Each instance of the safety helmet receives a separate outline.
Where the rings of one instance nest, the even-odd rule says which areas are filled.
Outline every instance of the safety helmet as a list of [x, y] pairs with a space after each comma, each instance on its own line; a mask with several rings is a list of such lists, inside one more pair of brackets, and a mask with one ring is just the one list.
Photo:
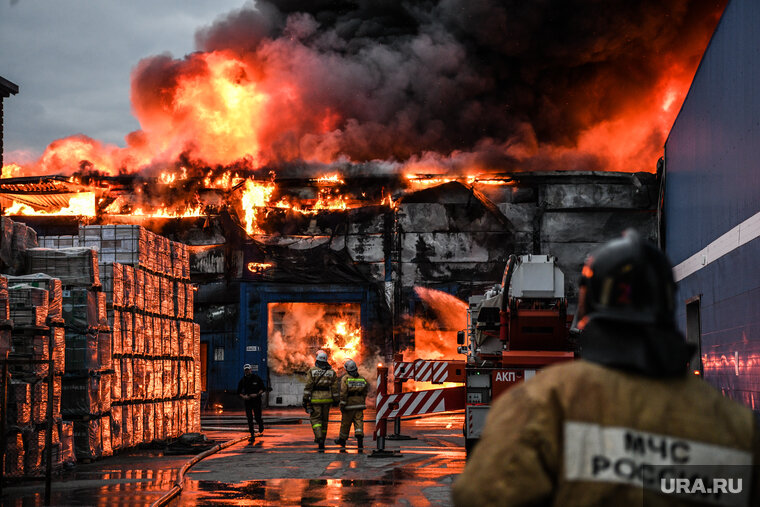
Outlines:
[[635, 230], [629, 229], [624, 232], [623, 237], [609, 242], [591, 254], [587, 259], [582, 271], [580, 283], [579, 305], [576, 315], [577, 326], [581, 331], [589, 321], [593, 319], [671, 328], [675, 326], [674, 316], [675, 304], [675, 285], [670, 264], [665, 254], [652, 244], [642, 239]]
[[319, 350], [316, 355], [316, 361], [321, 362], [327, 362], [328, 358], [327, 353], [323, 350]]
[[251, 370], [252, 368], [250, 364], [245, 364], [243, 367], [244, 370]]
[[348, 359], [344, 364], [344, 367], [346, 371], [352, 374], [358, 373], [358, 369], [356, 363], [352, 359]]

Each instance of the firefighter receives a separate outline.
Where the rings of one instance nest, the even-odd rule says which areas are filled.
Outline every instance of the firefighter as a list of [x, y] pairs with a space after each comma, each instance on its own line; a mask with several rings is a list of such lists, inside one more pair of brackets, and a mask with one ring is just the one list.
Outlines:
[[320, 450], [324, 450], [331, 405], [337, 405], [339, 401], [338, 384], [336, 373], [327, 361], [327, 353], [321, 349], [316, 355], [315, 366], [308, 371], [303, 396], [303, 407], [310, 415], [310, 419], [316, 442]]
[[[464, 470], [453, 485], [454, 505], [679, 505], [685, 502], [706, 501], [699, 496], [672, 497], [674, 477], [695, 477], [697, 470], [692, 465], [748, 465], [729, 469], [744, 475], [745, 492], [756, 496], [743, 502], [757, 506], [758, 476], [751, 472], [759, 454], [753, 411], [722, 396], [720, 392], [687, 369], [693, 350], [677, 329], [674, 313], [676, 288], [667, 256], [630, 230], [623, 237], [606, 244], [590, 256], [583, 267], [576, 318], [581, 359], [543, 369], [531, 379], [515, 387], [496, 400], [487, 418], [483, 433]], [[694, 481], [693, 488], [679, 491], [701, 492]], [[712, 467], [699, 473], [715, 473]]]
[[244, 401], [245, 410], [248, 422], [249, 431], [251, 435], [250, 441], [255, 443], [255, 435], [253, 421], [254, 414], [259, 429], [259, 433], [263, 433], [264, 429], [262, 413], [262, 401], [263, 393], [267, 390], [263, 381], [257, 374], [253, 373], [252, 368], [250, 364], [244, 364], [244, 375], [239, 382], [237, 392]]
[[354, 428], [354, 434], [357, 439], [357, 449], [363, 449], [363, 412], [366, 407], [365, 400], [369, 390], [369, 385], [366, 379], [360, 375], [356, 364], [352, 359], [348, 359], [344, 365], [347, 374], [340, 379], [340, 397], [341, 423], [339, 437], [334, 442], [342, 447], [345, 447], [350, 431], [353, 422]]

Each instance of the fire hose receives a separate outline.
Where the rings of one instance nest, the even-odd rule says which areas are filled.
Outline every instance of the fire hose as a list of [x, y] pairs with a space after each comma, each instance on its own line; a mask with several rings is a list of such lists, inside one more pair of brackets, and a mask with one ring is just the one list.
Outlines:
[[203, 459], [237, 443], [248, 440], [247, 436], [231, 440], [217, 445], [195, 456], [184, 464], [180, 470], [179, 474], [174, 486], [150, 506], [153, 507], [162, 507], [168, 505], [169, 501], [181, 493], [186, 472], [195, 464]]

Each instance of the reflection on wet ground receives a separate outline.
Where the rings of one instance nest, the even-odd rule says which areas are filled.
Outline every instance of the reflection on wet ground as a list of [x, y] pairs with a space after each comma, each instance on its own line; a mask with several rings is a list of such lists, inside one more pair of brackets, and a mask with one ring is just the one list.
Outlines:
[[[375, 442], [371, 439], [372, 422], [365, 423], [365, 451], [359, 454], [353, 435], [344, 450], [331, 442], [337, 435], [337, 420], [331, 420], [328, 430], [327, 450], [318, 453], [309, 424], [304, 419], [302, 411], [282, 411], [267, 418], [265, 433], [252, 444], [247, 442], [235, 445], [196, 464], [187, 475], [184, 492], [172, 505], [192, 506], [213, 505], [450, 505], [450, 482], [463, 470], [465, 459], [462, 434], [463, 415], [444, 415], [404, 421], [401, 433], [417, 438], [413, 440], [386, 442], [388, 450], [400, 449], [402, 454], [387, 458], [370, 458]], [[139, 506], [150, 505], [173, 486], [180, 468], [192, 456], [164, 456], [158, 450], [139, 450], [77, 466], [53, 483], [52, 505]], [[42, 482], [14, 484], [3, 491], [2, 506], [42, 506], [44, 489]], [[242, 435], [237, 429], [246, 426], [242, 414], [225, 414], [226, 420], [216, 419], [215, 426], [221, 429], [205, 432], [209, 438], [219, 441], [231, 440]], [[375, 414], [367, 413], [367, 419], [371, 420]]]
[[[402, 432], [417, 439], [387, 442], [387, 449], [400, 449], [402, 454], [388, 458], [370, 458], [375, 444], [368, 435], [364, 454], [357, 452], [355, 441], [352, 437], [345, 450], [330, 444], [324, 452], [317, 451], [309, 425], [283, 426], [270, 429], [255, 444], [241, 443], [203, 461], [190, 470], [178, 505], [414, 505], [450, 505], [450, 484], [464, 466], [465, 459], [461, 433], [462, 415], [445, 415], [405, 421]], [[328, 445], [336, 435], [337, 429], [333, 425], [329, 431]], [[367, 424], [366, 431], [370, 434], [371, 424]]]

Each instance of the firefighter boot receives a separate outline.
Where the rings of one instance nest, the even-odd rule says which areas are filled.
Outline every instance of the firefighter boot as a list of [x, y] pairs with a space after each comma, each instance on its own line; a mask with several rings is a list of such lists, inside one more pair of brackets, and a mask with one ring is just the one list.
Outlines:
[[323, 438], [319, 438], [317, 444], [318, 442], [318, 449], [320, 450], [324, 450], [325, 448], [325, 439]]
[[361, 450], [362, 448], [363, 450], [363, 435], [356, 435], [357, 444], [357, 448]]
[[340, 437], [336, 439], [335, 438], [334, 443], [342, 447], [345, 447], [346, 443], [346, 440], [341, 437]]

